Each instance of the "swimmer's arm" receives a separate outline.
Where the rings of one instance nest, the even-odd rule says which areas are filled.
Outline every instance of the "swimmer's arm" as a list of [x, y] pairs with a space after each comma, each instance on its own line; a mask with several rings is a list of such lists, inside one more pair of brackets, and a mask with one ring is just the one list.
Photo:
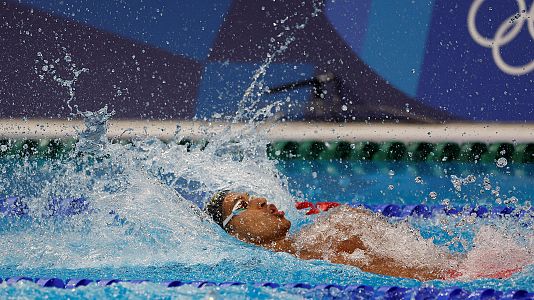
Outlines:
[[363, 250], [367, 249], [359, 237], [355, 236], [346, 239], [339, 242], [334, 242], [332, 246], [334, 250], [330, 253], [325, 253], [323, 248], [321, 244], [329, 242], [325, 240], [319, 241], [317, 245], [313, 247], [309, 247], [301, 248], [293, 253], [298, 257], [305, 260], [314, 259], [326, 259], [331, 261], [331, 258], [341, 256], [352, 253], [358, 249]]
[[338, 243], [335, 248], [336, 253], [348, 253], [348, 254], [352, 253], [357, 250], [361, 250], [366, 251], [368, 250], [361, 240], [358, 236], [353, 236], [349, 238]]
[[[338, 243], [335, 254], [328, 259], [334, 263], [350, 265], [360, 268], [362, 271], [398, 277], [413, 278], [424, 281], [429, 280], [447, 278], [442, 270], [434, 270], [430, 268], [412, 268], [401, 265], [399, 262], [370, 253], [369, 249], [365, 246], [359, 237], [355, 236]], [[365, 255], [364, 259], [361, 257], [358, 259], [351, 258], [350, 254], [351, 254], [360, 249]]]
[[372, 255], [366, 255], [369, 259], [366, 261], [359, 261], [348, 258], [347, 255], [338, 255], [330, 260], [330, 262], [354, 266], [359, 268], [363, 271], [368, 272], [396, 277], [411, 278], [417, 279], [423, 281], [439, 279], [446, 279], [449, 277], [445, 270], [441, 270], [428, 268], [416, 268], [404, 266], [393, 260]]
[[[401, 262], [396, 261], [390, 258], [380, 256], [375, 253], [365, 245], [359, 236], [355, 235], [339, 242], [335, 246], [335, 254], [329, 258], [330, 262], [355, 266], [364, 271], [398, 277], [413, 278], [423, 281], [437, 279], [445, 279], [450, 277], [447, 270], [434, 269], [430, 268], [416, 268], [403, 266]], [[376, 216], [376, 214], [365, 209], [357, 208], [349, 208], [355, 212], [370, 216]], [[354, 259], [349, 255], [360, 249], [365, 255], [367, 259]], [[351, 233], [351, 228], [337, 225], [336, 228], [348, 235]], [[381, 216], [377, 216], [378, 219], [382, 219]]]

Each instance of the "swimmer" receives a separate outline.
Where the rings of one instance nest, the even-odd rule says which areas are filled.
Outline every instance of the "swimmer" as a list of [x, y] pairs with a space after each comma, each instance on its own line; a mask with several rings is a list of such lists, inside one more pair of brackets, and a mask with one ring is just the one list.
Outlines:
[[286, 252], [304, 260], [315, 259], [326, 260], [334, 263], [355, 266], [363, 271], [391, 276], [417, 279], [423, 281], [437, 279], [452, 279], [463, 275], [458, 271], [467, 255], [454, 255], [435, 245], [431, 240], [423, 238], [419, 232], [405, 223], [391, 224], [382, 216], [362, 208], [355, 208], [343, 205], [330, 210], [316, 219], [314, 223], [306, 226], [297, 233], [290, 236], [288, 233], [292, 223], [285, 218], [285, 213], [262, 197], [252, 197], [246, 193], [222, 191], [215, 194], [205, 208], [209, 216], [229, 234], [242, 241], [260, 246], [278, 252]]

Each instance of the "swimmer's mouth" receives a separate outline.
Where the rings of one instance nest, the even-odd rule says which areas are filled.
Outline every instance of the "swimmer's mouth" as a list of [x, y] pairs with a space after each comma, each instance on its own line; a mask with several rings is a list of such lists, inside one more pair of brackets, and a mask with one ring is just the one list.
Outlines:
[[274, 204], [270, 204], [269, 207], [271, 215], [272, 214], [279, 217], [284, 217], [285, 214], [284, 211], [278, 210], [276, 206]]

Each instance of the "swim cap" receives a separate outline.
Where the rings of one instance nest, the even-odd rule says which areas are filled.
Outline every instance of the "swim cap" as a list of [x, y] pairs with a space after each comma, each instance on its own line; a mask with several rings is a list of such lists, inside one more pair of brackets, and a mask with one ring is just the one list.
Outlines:
[[222, 206], [225, 196], [231, 191], [227, 190], [221, 190], [223, 191], [219, 191], [214, 194], [206, 205], [204, 210], [214, 221], [216, 223], [223, 228], [223, 215]]

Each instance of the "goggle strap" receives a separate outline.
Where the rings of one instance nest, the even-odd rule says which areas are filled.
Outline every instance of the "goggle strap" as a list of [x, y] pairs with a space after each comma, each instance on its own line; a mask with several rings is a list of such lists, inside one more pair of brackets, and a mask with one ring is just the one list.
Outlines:
[[238, 215], [242, 212], [246, 210], [246, 208], [244, 208], [236, 209], [237, 205], [238, 207], [239, 201], [234, 207], [234, 208], [231, 213], [223, 222], [223, 229], [229, 223], [234, 216]]

